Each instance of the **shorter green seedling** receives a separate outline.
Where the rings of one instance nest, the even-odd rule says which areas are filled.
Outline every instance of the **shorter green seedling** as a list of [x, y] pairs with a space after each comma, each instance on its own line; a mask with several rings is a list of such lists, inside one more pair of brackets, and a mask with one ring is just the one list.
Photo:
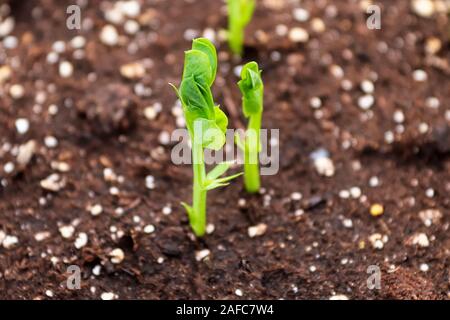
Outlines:
[[195, 234], [200, 237], [204, 235], [206, 226], [206, 207], [207, 191], [223, 186], [227, 186], [230, 181], [241, 174], [237, 174], [227, 177], [220, 178], [229, 168], [232, 164], [227, 162], [219, 164], [207, 174], [204, 159], [204, 148], [218, 150], [222, 148], [225, 143], [225, 134], [228, 123], [227, 115], [214, 103], [211, 88], [216, 77], [217, 65], [217, 56], [215, 47], [210, 41], [204, 38], [193, 40], [192, 49], [185, 52], [184, 69], [181, 84], [179, 89], [172, 85], [176, 92], [181, 102], [192, 145], [193, 181], [193, 202], [192, 206], [182, 203], [187, 212], [191, 226]]
[[244, 38], [245, 28], [251, 20], [256, 4], [256, 0], [227, 0], [228, 6], [228, 40], [229, 46], [231, 50], [234, 54], [240, 55], [242, 54]]
[[241, 72], [241, 79], [238, 83], [242, 96], [243, 112], [245, 117], [249, 119], [244, 141], [242, 141], [238, 135], [235, 136], [237, 146], [244, 152], [244, 180], [246, 190], [251, 193], [255, 193], [259, 191], [260, 187], [259, 158], [259, 153], [261, 150], [260, 133], [263, 109], [263, 99], [264, 87], [259, 68], [257, 62], [250, 62], [245, 65]]

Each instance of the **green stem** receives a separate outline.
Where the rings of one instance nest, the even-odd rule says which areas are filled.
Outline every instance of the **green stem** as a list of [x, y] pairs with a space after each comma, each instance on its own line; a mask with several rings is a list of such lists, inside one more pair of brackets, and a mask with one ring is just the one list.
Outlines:
[[233, 53], [240, 56], [242, 54], [243, 48], [243, 30], [238, 29], [235, 25], [230, 23], [229, 26], [229, 33], [228, 37], [229, 37], [228, 41], [229, 45], [230, 48]]
[[262, 113], [258, 114], [250, 117], [245, 145], [244, 160], [244, 181], [247, 192], [251, 193], [255, 193], [259, 191], [260, 187], [259, 159], [260, 137], [260, 132]]
[[205, 234], [206, 222], [206, 205], [207, 191], [203, 189], [203, 186], [206, 175], [204, 160], [204, 156], [202, 144], [194, 142], [192, 147], [193, 163], [193, 203], [192, 212], [189, 218], [191, 226], [195, 234], [199, 237], [203, 236]]

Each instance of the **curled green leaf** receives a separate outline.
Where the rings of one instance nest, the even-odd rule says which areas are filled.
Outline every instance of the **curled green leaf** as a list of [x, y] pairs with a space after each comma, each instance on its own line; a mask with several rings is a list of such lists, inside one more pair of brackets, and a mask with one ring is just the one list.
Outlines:
[[256, 62], [249, 62], [242, 68], [241, 75], [241, 79], [238, 83], [241, 92], [243, 97], [243, 111], [245, 116], [248, 117], [261, 113], [263, 110], [263, 93], [264, 89], [263, 82], [261, 76], [261, 72]]

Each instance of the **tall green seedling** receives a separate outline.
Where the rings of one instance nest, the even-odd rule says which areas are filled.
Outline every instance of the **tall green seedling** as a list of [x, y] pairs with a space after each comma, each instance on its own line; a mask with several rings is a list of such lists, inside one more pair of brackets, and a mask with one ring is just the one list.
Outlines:
[[193, 179], [193, 201], [192, 206], [182, 203], [187, 212], [191, 226], [195, 234], [200, 237], [205, 234], [206, 222], [206, 203], [208, 191], [226, 185], [239, 174], [220, 178], [229, 168], [231, 164], [226, 162], [219, 164], [207, 174], [204, 158], [204, 148], [216, 150], [221, 149], [225, 143], [225, 134], [228, 123], [227, 115], [214, 103], [211, 88], [216, 77], [217, 65], [217, 56], [215, 46], [206, 38], [193, 39], [192, 49], [185, 52], [184, 68], [180, 88], [173, 86], [182, 105], [188, 131], [191, 139], [192, 147]]
[[242, 96], [242, 102], [243, 112], [248, 121], [248, 126], [245, 135], [244, 141], [236, 134], [236, 142], [239, 148], [243, 151], [244, 157], [244, 180], [246, 190], [250, 193], [255, 193], [259, 191], [260, 187], [259, 154], [261, 150], [260, 133], [263, 109], [263, 99], [264, 87], [259, 68], [257, 62], [248, 62], [243, 68], [241, 72], [241, 79], [238, 83]]
[[229, 46], [232, 52], [237, 55], [241, 55], [242, 54], [245, 31], [245, 28], [251, 20], [253, 15], [256, 4], [256, 0], [227, 0], [228, 8], [228, 40]]

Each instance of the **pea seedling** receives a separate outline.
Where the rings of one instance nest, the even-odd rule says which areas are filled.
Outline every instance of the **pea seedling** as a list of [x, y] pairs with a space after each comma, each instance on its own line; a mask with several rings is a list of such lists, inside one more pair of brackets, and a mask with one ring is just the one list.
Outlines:
[[263, 107], [263, 96], [264, 88], [260, 70], [256, 62], [248, 62], [243, 68], [241, 72], [241, 80], [237, 83], [242, 94], [243, 112], [245, 117], [249, 119], [244, 141], [242, 141], [238, 135], [235, 136], [237, 145], [244, 152], [244, 180], [246, 190], [251, 193], [259, 192], [260, 186], [259, 162], [258, 157], [261, 148], [260, 135]]
[[231, 50], [234, 54], [241, 55], [242, 53], [244, 37], [245, 32], [244, 31], [247, 25], [251, 20], [256, 5], [255, 0], [227, 0], [228, 6], [228, 40], [229, 46]]
[[179, 89], [173, 86], [181, 102], [188, 130], [192, 144], [193, 176], [193, 202], [192, 206], [182, 203], [187, 212], [191, 226], [195, 234], [199, 237], [204, 236], [206, 225], [206, 207], [207, 191], [223, 186], [228, 185], [230, 181], [240, 175], [241, 173], [226, 177], [220, 178], [232, 164], [228, 162], [220, 163], [207, 174], [204, 159], [204, 148], [218, 150], [222, 148], [225, 143], [225, 134], [228, 123], [227, 115], [214, 103], [211, 88], [215, 79], [217, 70], [217, 56], [215, 46], [206, 38], [193, 39], [192, 49], [185, 52], [184, 69], [181, 84]]

